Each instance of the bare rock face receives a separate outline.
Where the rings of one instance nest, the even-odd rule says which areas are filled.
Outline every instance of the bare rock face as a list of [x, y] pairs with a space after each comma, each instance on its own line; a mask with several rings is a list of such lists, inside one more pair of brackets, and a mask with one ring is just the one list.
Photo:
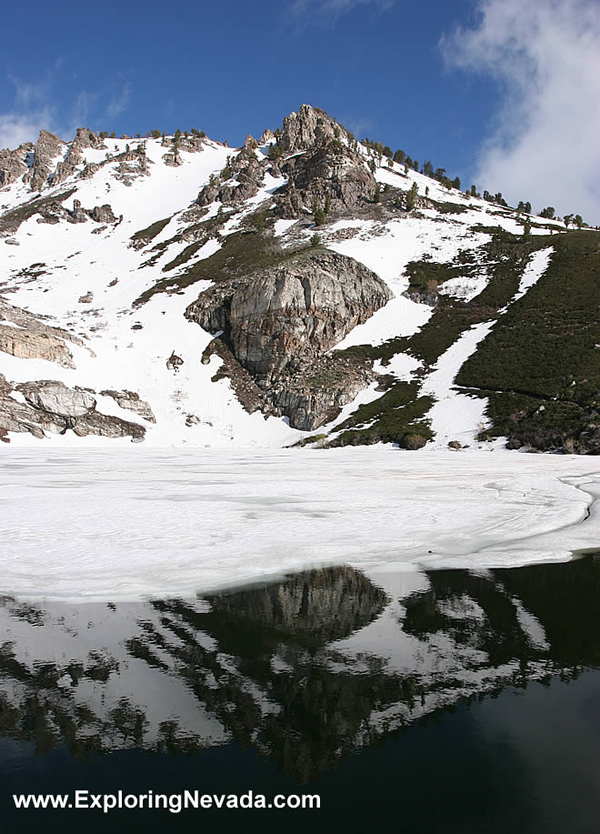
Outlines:
[[69, 341], [82, 345], [81, 340], [59, 328], [53, 327], [44, 322], [42, 318], [12, 305], [0, 297], [0, 350], [16, 357], [26, 359], [44, 359], [68, 368], [75, 368], [73, 357], [67, 345]]
[[72, 389], [57, 381], [43, 381], [45, 382], [23, 383], [16, 388], [24, 395], [26, 401], [36, 408], [61, 417], [80, 417], [95, 409], [97, 400], [88, 392], [79, 388]]
[[292, 153], [312, 147], [324, 145], [339, 135], [341, 129], [334, 120], [323, 111], [304, 103], [299, 109], [298, 113], [293, 112], [284, 119], [280, 140], [280, 144], [284, 153]]
[[100, 394], [111, 397], [122, 408], [133, 412], [152, 423], [156, 423], [156, 419], [149, 403], [141, 399], [137, 393], [129, 391], [102, 390]]
[[92, 131], [86, 128], [78, 128], [74, 139], [71, 144], [65, 160], [58, 163], [56, 170], [52, 179], [52, 184], [56, 185], [60, 183], [75, 172], [76, 167], [83, 162], [83, 151], [88, 148], [97, 149], [105, 149], [106, 147], [101, 137]]
[[[255, 153], [256, 141], [249, 135], [240, 153], [229, 159], [227, 171], [218, 176], [213, 176], [207, 185], [201, 190], [196, 201], [199, 206], [206, 206], [217, 200], [227, 205], [237, 205], [255, 196], [264, 179], [265, 168], [259, 161]], [[224, 179], [227, 175], [228, 179]]]
[[25, 359], [44, 359], [58, 364], [64, 367], [74, 367], [72, 355], [63, 340], [54, 335], [45, 333], [31, 333], [9, 325], [0, 324], [0, 350], [13, 356]]
[[34, 156], [32, 167], [23, 178], [24, 182], [29, 182], [30, 186], [33, 191], [41, 191], [48, 183], [49, 179], [54, 172], [54, 167], [53, 163], [57, 156], [66, 149], [65, 143], [57, 136], [45, 130], [41, 130], [33, 151]]
[[34, 146], [32, 143], [23, 143], [18, 149], [14, 150], [5, 149], [0, 151], [0, 187], [8, 186], [19, 178], [28, 173], [29, 168], [27, 161], [32, 158]]
[[95, 222], [107, 224], [112, 224], [117, 222], [117, 219], [114, 214], [110, 204], [104, 204], [101, 206], [96, 206], [91, 210], [90, 215]]
[[333, 140], [330, 144], [314, 148], [281, 164], [281, 172], [288, 177], [288, 184], [275, 194], [276, 212], [280, 217], [296, 218], [313, 211], [318, 207], [334, 214], [354, 213], [373, 202], [377, 185], [375, 179], [361, 156], [340, 142]]
[[59, 381], [45, 380], [23, 383], [14, 387], [0, 374], [0, 440], [8, 441], [7, 432], [27, 432], [40, 439], [44, 438], [47, 432], [54, 434], [65, 434], [69, 429], [79, 436], [98, 435], [111, 438], [130, 437], [133, 442], [141, 442], [145, 435], [145, 428], [138, 424], [96, 411], [96, 400], [92, 392], [81, 388], [70, 388]]
[[264, 402], [277, 412], [288, 414], [293, 426], [309, 430], [321, 424], [349, 393], [364, 386], [369, 380], [354, 368], [345, 373], [319, 373], [326, 365], [325, 354], [357, 325], [365, 321], [392, 298], [390, 290], [375, 274], [353, 259], [327, 250], [305, 250], [268, 269], [215, 285], [202, 293], [186, 312], [186, 316], [210, 332], [222, 332], [222, 338], [236, 359], [251, 375], [263, 392]]

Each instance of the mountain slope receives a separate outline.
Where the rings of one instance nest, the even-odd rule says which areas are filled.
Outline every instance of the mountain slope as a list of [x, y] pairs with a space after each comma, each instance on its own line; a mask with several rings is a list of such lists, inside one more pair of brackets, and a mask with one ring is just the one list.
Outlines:
[[260, 447], [312, 442], [331, 444], [395, 442], [406, 448], [508, 445], [596, 453], [600, 444], [597, 414], [599, 380], [597, 308], [598, 238], [595, 231], [566, 231], [559, 222], [529, 217], [530, 231], [515, 210], [474, 197], [378, 155], [323, 112], [307, 105], [285, 119], [282, 130], [233, 150], [198, 134], [146, 139], [108, 139], [81, 128], [70, 144], [42, 131], [38, 143], [0, 154], [0, 259], [0, 437], [22, 446], [44, 439], [59, 443], [143, 442], [153, 445]]

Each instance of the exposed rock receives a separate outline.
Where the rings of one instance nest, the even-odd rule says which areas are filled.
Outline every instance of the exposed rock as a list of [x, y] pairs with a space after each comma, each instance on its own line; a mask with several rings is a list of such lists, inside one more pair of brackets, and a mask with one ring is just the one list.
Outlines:
[[230, 349], [222, 340], [217, 338], [211, 341], [205, 350], [201, 358], [202, 364], [208, 364], [212, 356], [218, 356], [221, 360], [221, 365], [212, 378], [212, 382], [216, 382], [227, 377], [238, 401], [242, 404], [246, 411], [251, 414], [259, 410], [270, 413], [269, 409], [265, 407], [265, 402], [263, 393], [247, 369], [238, 362]]
[[342, 129], [335, 121], [323, 111], [304, 103], [299, 109], [298, 113], [293, 112], [284, 119], [279, 143], [284, 153], [292, 153], [312, 147], [325, 145], [333, 139], [340, 136]]
[[75, 199], [73, 202], [73, 210], [68, 218], [70, 222], [74, 223], [78, 223], [87, 222], [89, 218], [88, 213], [82, 209], [80, 200]]
[[126, 421], [116, 417], [102, 414], [96, 411], [96, 400], [90, 392], [80, 388], [69, 388], [59, 381], [47, 380], [19, 384], [13, 389], [6, 379], [0, 375], [0, 438], [6, 440], [7, 432], [28, 432], [41, 440], [47, 431], [56, 434], [63, 434], [70, 429], [79, 436], [98, 435], [114, 438], [130, 436], [133, 442], [140, 442], [145, 437], [145, 428], [139, 424]]
[[20, 358], [44, 359], [69, 368], [75, 368], [72, 355], [66, 344], [67, 340], [79, 345], [83, 344], [80, 339], [61, 329], [49, 325], [33, 314], [12, 305], [0, 297], [0, 350]]
[[73, 358], [63, 340], [46, 333], [31, 333], [15, 327], [0, 324], [0, 350], [16, 357], [26, 359], [44, 359], [66, 367], [74, 367]]
[[79, 388], [72, 389], [57, 381], [41, 381], [43, 382], [22, 383], [15, 388], [24, 395], [27, 402], [39, 409], [61, 417], [80, 417], [96, 408], [96, 399], [88, 392]]
[[183, 161], [181, 157], [178, 152], [173, 152], [162, 155], [165, 165], [173, 167], [177, 167], [183, 164]]
[[258, 141], [258, 145], [264, 145], [268, 143], [268, 142], [272, 142], [275, 138], [275, 134], [269, 129], [265, 129], [261, 135], [260, 139]]
[[156, 423], [156, 419], [149, 403], [141, 399], [137, 393], [125, 390], [124, 391], [106, 390], [99, 392], [103, 395], [108, 396], [115, 400], [121, 408], [132, 411], [148, 421], [152, 423]]
[[13, 238], [9, 238], [4, 240], [5, 244], [9, 245], [18, 246], [20, 245], [19, 241]]
[[[260, 163], [255, 154], [256, 141], [249, 142], [253, 137], [249, 137], [238, 155], [228, 159], [228, 163], [224, 173], [218, 176], [211, 176], [208, 184], [201, 190], [196, 201], [199, 206], [206, 206], [218, 199], [226, 205], [234, 205], [239, 204], [252, 197], [257, 193], [264, 179], [265, 166]], [[227, 179], [223, 180], [224, 175]]]
[[50, 178], [54, 172], [53, 163], [57, 156], [63, 152], [65, 148], [65, 144], [60, 138], [46, 130], [41, 130], [37, 141], [33, 150], [33, 165], [23, 177], [23, 181], [30, 183], [30, 186], [33, 191], [40, 191], [47, 185]]
[[28, 162], [32, 157], [34, 146], [32, 143], [24, 143], [15, 150], [6, 149], [0, 151], [0, 187], [8, 186], [27, 173], [29, 169]]
[[166, 362], [166, 366], [168, 370], [172, 370], [177, 373], [180, 367], [180, 366], [184, 364], [184, 360], [173, 352]]
[[182, 151], [191, 152], [200, 152], [204, 151], [204, 145], [201, 137], [192, 135], [187, 137], [183, 136], [180, 137], [179, 146]]
[[251, 375], [262, 392], [263, 403], [288, 415], [293, 426], [310, 430], [321, 424], [326, 417], [337, 409], [349, 390], [358, 390], [365, 385], [365, 376], [352, 367], [338, 374], [336, 387], [333, 370], [323, 355], [357, 325], [365, 321], [392, 297], [390, 290], [375, 274], [351, 258], [328, 251], [311, 249], [303, 251], [269, 269], [217, 284], [202, 293], [186, 311], [186, 316], [210, 332], [222, 332], [222, 339], [237, 360]]
[[328, 145], [312, 149], [281, 164], [281, 172], [288, 177], [288, 184], [275, 194], [276, 212], [280, 217], [295, 218], [319, 208], [328, 213], [354, 213], [362, 207], [373, 202], [377, 185], [373, 175], [366, 165], [362, 157], [335, 139]]
[[111, 204], [105, 204], [101, 206], [95, 206], [91, 211], [90, 216], [95, 222], [107, 224], [112, 224], [117, 222], [117, 219], [114, 214], [110, 205]]
[[78, 177], [82, 179], [88, 179], [94, 176], [100, 169], [102, 167], [101, 164], [95, 163], [87, 163], [79, 174]]
[[78, 303], [83, 303], [87, 304], [92, 302], [93, 300], [93, 292], [89, 291], [84, 295], [80, 296], [78, 300]]

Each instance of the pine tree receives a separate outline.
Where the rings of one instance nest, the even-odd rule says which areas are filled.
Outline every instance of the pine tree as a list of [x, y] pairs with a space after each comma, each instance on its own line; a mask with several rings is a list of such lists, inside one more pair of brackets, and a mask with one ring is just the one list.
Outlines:
[[415, 207], [416, 199], [418, 195], [418, 187], [416, 182], [413, 182], [411, 189], [407, 192], [406, 199], [406, 208], [409, 212]]
[[574, 222], [578, 229], [581, 229], [583, 225], [583, 220], [581, 216], [582, 215], [576, 214], [574, 218]]
[[403, 150], [399, 149], [394, 153], [393, 159], [395, 163], [396, 162], [400, 164], [403, 164], [406, 158], [406, 154]]
[[324, 209], [320, 205], [316, 197], [314, 197], [312, 205], [313, 216], [314, 222], [316, 226], [322, 226], [326, 221], [326, 215]]
[[548, 219], [553, 219], [555, 216], [555, 208], [551, 206], [548, 206], [541, 210], [539, 216]]
[[378, 182], [376, 185], [374, 196], [374, 202], [376, 203], [380, 203], [381, 199], [381, 195], [380, 186]]

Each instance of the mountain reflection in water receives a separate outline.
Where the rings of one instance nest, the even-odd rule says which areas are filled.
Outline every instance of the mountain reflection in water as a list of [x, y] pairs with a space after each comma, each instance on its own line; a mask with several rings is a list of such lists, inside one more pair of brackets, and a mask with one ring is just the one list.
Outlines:
[[461, 699], [480, 699], [509, 685], [518, 687], [559, 674], [567, 679], [600, 665], [600, 557], [593, 555], [570, 563], [473, 573], [460, 571], [368, 576], [346, 566], [307, 571], [279, 581], [200, 597], [135, 603], [30, 605], [5, 597], [0, 600], [3, 641], [0, 647], [0, 735], [35, 744], [37, 755], [66, 745], [72, 756], [135, 748], [155, 752], [189, 752], [234, 741], [271, 759], [298, 784], [307, 783], [353, 751], [364, 749], [420, 718], [451, 708]]

